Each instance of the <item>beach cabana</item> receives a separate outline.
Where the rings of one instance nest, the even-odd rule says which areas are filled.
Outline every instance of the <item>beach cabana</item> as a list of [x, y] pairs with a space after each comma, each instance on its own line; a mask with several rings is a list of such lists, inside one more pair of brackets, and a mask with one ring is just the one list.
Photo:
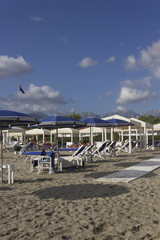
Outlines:
[[[75, 143], [74, 142], [74, 136], [78, 136], [79, 135], [79, 131], [78, 129], [70, 128], [60, 128], [58, 132], [58, 137], [61, 137], [62, 141], [61, 142], [62, 147], [63, 145], [63, 138], [66, 137], [70, 137], [71, 139], [71, 144]], [[56, 129], [52, 130], [51, 129], [51, 134], [56, 136]]]
[[88, 117], [90, 118], [85, 118], [80, 120], [88, 125], [86, 126], [90, 128], [90, 143], [92, 146], [93, 142], [93, 128], [96, 127], [104, 128], [105, 126], [105, 128], [110, 126], [111, 125], [107, 120], [99, 119], [101, 118], [96, 118]]
[[43, 144], [45, 141], [45, 136], [48, 135], [50, 136], [50, 130], [41, 128], [40, 129], [38, 128], [34, 128], [36, 129], [31, 129], [26, 131], [26, 136], [35, 136], [36, 137], [36, 141], [38, 141], [38, 136], [41, 135], [43, 136]]
[[12, 137], [17, 139], [18, 142], [22, 144], [24, 144], [26, 140], [26, 138], [25, 129], [18, 127], [10, 127], [12, 128], [8, 129], [2, 131], [3, 137], [3, 143], [6, 144], [10, 144], [11, 142]]
[[[99, 134], [101, 134], [102, 138], [102, 142], [106, 141], [107, 139], [107, 131], [110, 131], [105, 128], [99, 127], [93, 127], [93, 137]], [[79, 139], [82, 140], [83, 140], [84, 135], [85, 136], [90, 137], [90, 128], [83, 128], [85, 129], [80, 129], [79, 132]]]
[[[120, 132], [121, 131], [127, 127], [128, 125], [128, 129], [129, 145], [129, 153], [133, 152], [132, 151], [131, 136], [131, 126], [133, 127], [136, 123], [137, 122], [133, 121], [132, 120], [121, 116], [117, 114], [113, 115], [108, 117], [106, 117], [102, 119], [107, 120], [111, 122], [112, 123], [111, 134], [111, 141], [113, 141], [113, 131], [115, 131], [115, 127], [116, 127], [116, 131], [119, 131], [117, 130], [118, 128]], [[138, 126], [141, 126], [141, 124], [137, 123]]]
[[148, 141], [149, 131], [151, 131], [152, 139], [152, 147], [154, 150], [154, 125], [151, 124], [135, 118], [131, 118], [130, 120], [141, 124], [141, 128], [143, 129], [143, 146], [146, 151], [148, 148]]

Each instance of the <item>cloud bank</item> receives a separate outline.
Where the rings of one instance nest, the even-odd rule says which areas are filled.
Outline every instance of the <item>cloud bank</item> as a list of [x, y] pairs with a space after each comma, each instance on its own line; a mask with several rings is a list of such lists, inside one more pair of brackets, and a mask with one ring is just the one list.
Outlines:
[[157, 79], [160, 79], [160, 40], [156, 41], [158, 42], [153, 42], [151, 46], [149, 46], [145, 49], [142, 49], [139, 54], [139, 57], [137, 58], [133, 55], [128, 56], [125, 60], [125, 68], [129, 70], [133, 70], [137, 69], [142, 68], [148, 69], [151, 74], [152, 72], [153, 77]]
[[133, 81], [129, 80], [123, 80], [125, 81], [121, 82], [121, 87], [122, 85], [119, 95], [119, 97], [116, 101], [116, 103], [121, 104], [130, 104], [139, 102], [143, 102], [149, 99], [150, 98], [155, 98], [157, 97], [155, 93], [153, 91], [151, 94], [151, 88], [152, 86], [151, 81], [151, 77], [145, 77], [145, 78]]
[[30, 64], [25, 61], [22, 56], [18, 56], [17, 58], [9, 57], [6, 55], [4, 56], [0, 56], [0, 78], [2, 78], [13, 75], [20, 75], [28, 73], [32, 71], [33, 70]]
[[[28, 90], [25, 89], [25, 94], [21, 93], [22, 92], [16, 93], [12, 96], [8, 97], [7, 99], [1, 98], [0, 99], [0, 105], [4, 105], [8, 107], [7, 108], [15, 110], [19, 110], [23, 112], [43, 112], [47, 113], [54, 114], [62, 111], [57, 109], [57, 105], [59, 105], [63, 106], [72, 101], [73, 100], [65, 100], [64, 98], [59, 91], [55, 90], [48, 86], [37, 86], [33, 84], [30, 84]], [[19, 107], [18, 104], [18, 97], [19, 99]]]

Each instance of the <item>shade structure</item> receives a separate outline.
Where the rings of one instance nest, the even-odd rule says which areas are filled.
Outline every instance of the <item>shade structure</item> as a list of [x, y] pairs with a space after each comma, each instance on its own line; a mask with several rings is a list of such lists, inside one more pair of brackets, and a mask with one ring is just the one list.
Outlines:
[[110, 127], [111, 125], [111, 123], [109, 121], [100, 119], [101, 118], [96, 118], [88, 117], [90, 118], [85, 118], [81, 119], [81, 121], [86, 123], [88, 128], [89, 126], [90, 128], [90, 140], [92, 146], [93, 143], [93, 127]]
[[71, 118], [64, 116], [49, 116], [49, 117], [41, 119], [40, 118], [40, 122], [39, 127], [42, 127], [52, 129], [56, 129], [56, 133], [57, 147], [57, 158], [58, 166], [58, 170], [60, 170], [59, 158], [58, 141], [58, 129], [61, 128], [74, 128], [83, 127], [87, 124], [83, 122], [76, 119]]
[[131, 153], [131, 147], [132, 149], [131, 144], [131, 126], [135, 125], [131, 122], [120, 119], [112, 118], [106, 120], [111, 123], [112, 127], [111, 132], [111, 139], [113, 142], [114, 134], [114, 127], [118, 127], [127, 126], [129, 127], [129, 153]]
[[31, 129], [26, 131], [26, 135], [31, 136], [36, 136], [37, 141], [38, 139], [37, 140], [38, 136], [38, 135], [42, 135], [43, 137], [43, 143], [45, 140], [45, 135], [50, 135], [50, 130], [46, 129], [41, 129], [43, 128], [38, 129], [40, 128], [34, 128], [36, 129]]
[[116, 125], [116, 127], [119, 126], [127, 126], [134, 125], [130, 122], [128, 122], [124, 120], [112, 118], [110, 119], [105, 120], [108, 121], [109, 124], [110, 122], [111, 126], [115, 127]]
[[[60, 128], [58, 131], [58, 137], [61, 137], [61, 144], [63, 147], [63, 137], [68, 137], [68, 135], [71, 139], [71, 144], [73, 144], [73, 140], [75, 135], [79, 135], [79, 131], [78, 129], [70, 128]], [[56, 129], [55, 129], [51, 131], [51, 134], [56, 135]]]
[[[23, 113], [8, 110], [4, 110], [0, 109], [0, 125], [1, 139], [2, 137], [2, 129], [7, 129], [12, 126], [25, 126], [29, 124], [33, 124], [38, 122], [36, 118], [33, 117]], [[3, 155], [2, 138], [1, 140], [1, 178], [1, 182], [3, 182]]]
[[95, 118], [89, 117], [90, 118], [85, 118], [81, 119], [81, 121], [86, 123], [88, 127], [94, 127], [92, 126], [99, 127], [107, 127], [111, 126], [111, 123], [107, 120], [103, 120], [99, 118]]
[[2, 131], [3, 133], [3, 143], [7, 143], [8, 144], [10, 140], [11, 137], [16, 137], [20, 138], [21, 136], [21, 140], [23, 144], [25, 141], [25, 130], [24, 128], [16, 127], [15, 128], [14, 126], [10, 128]]

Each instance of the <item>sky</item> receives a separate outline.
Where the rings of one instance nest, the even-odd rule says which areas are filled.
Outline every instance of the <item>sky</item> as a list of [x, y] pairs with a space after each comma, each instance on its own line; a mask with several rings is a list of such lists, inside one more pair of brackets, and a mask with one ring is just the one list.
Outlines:
[[[94, 112], [96, 114], [103, 114], [120, 110], [132, 110], [140, 114], [147, 111], [156, 110], [160, 110], [160, 0], [124, 0], [0, 0], [0, 108], [7, 109], [28, 113], [35, 112], [41, 112], [51, 115], [65, 115], [69, 113]], [[19, 85], [25, 92], [20, 91]]]

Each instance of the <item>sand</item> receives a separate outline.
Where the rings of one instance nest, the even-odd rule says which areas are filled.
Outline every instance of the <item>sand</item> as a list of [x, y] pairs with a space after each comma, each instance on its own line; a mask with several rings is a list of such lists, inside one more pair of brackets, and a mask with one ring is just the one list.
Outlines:
[[4, 153], [4, 162], [14, 164], [15, 168], [15, 181], [14, 185], [8, 185], [7, 180], [7, 171], [4, 172], [4, 182], [0, 187], [0, 239], [5, 240], [31, 240], [35, 239], [46, 240], [50, 239], [59, 240], [66, 240], [70, 239], [75, 240], [123, 240], [160, 239], [160, 168], [144, 176], [129, 183], [99, 183], [94, 180], [151, 158], [160, 154], [160, 150], [155, 151], [150, 151], [127, 154], [121, 154], [117, 157], [107, 157], [104, 159], [97, 159], [92, 163], [88, 164], [83, 168], [62, 171], [64, 172], [49, 175], [47, 171], [38, 175], [36, 169], [31, 174], [29, 170], [29, 161], [24, 162], [25, 157], [21, 156], [15, 157], [14, 153]]

